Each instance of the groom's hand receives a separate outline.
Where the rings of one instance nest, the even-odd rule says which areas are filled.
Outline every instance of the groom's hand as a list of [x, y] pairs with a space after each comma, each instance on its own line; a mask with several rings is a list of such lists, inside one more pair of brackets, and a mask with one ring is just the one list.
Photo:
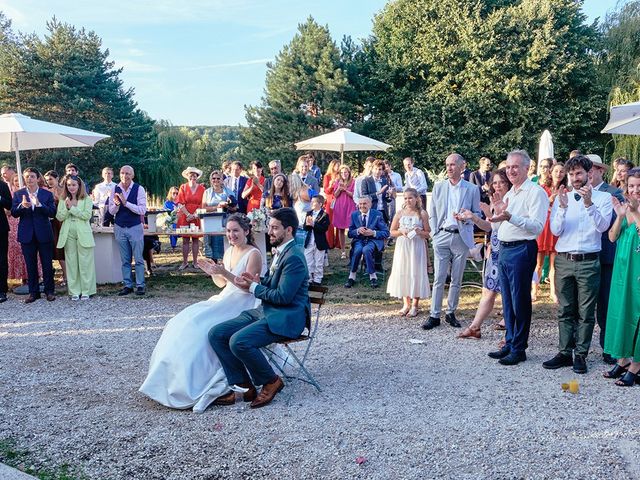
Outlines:
[[246, 272], [246, 271], [241, 274], [242, 277], [251, 283], [252, 282], [260, 283], [260, 278], [259, 274], [256, 274], [254, 275], [249, 272]]
[[243, 290], [244, 290], [248, 291], [252, 281], [245, 278], [243, 273], [243, 275], [241, 276], [236, 276], [233, 281], [234, 285]]

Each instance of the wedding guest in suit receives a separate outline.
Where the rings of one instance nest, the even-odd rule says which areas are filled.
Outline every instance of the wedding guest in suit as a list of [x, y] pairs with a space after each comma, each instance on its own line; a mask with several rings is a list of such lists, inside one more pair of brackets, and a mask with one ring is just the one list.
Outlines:
[[76, 176], [78, 175], [79, 171], [78, 167], [74, 164], [73, 163], [69, 163], [65, 165], [65, 175], [69, 175]]
[[89, 222], [92, 216], [93, 202], [86, 192], [84, 183], [78, 176], [68, 175], [64, 179], [63, 193], [59, 199], [56, 217], [62, 224], [56, 248], [64, 248], [66, 260], [65, 264], [67, 279], [67, 285], [68, 293], [74, 301], [81, 299], [87, 300], [96, 293], [96, 276], [94, 254], [95, 244], [91, 227]]
[[382, 253], [386, 240], [389, 236], [389, 231], [387, 225], [379, 211], [371, 209], [371, 197], [361, 197], [358, 202], [358, 206], [359, 210], [353, 212], [351, 216], [351, 222], [348, 233], [348, 237], [353, 239], [351, 245], [351, 250], [350, 271], [348, 280], [343, 287], [350, 288], [355, 284], [356, 274], [362, 258], [364, 256], [371, 288], [379, 288], [375, 266], [375, 262], [374, 255]]
[[247, 209], [248, 201], [240, 196], [243, 191], [249, 178], [242, 175], [243, 166], [241, 162], [237, 161], [233, 161], [229, 167], [229, 175], [224, 180], [224, 185], [232, 194], [237, 203], [239, 213], [247, 213]]
[[142, 218], [146, 212], [146, 194], [143, 187], [133, 181], [135, 174], [134, 169], [130, 166], [126, 165], [120, 168], [120, 182], [115, 188], [109, 200], [109, 213], [115, 217], [114, 236], [119, 246], [122, 265], [123, 287], [117, 295], [123, 296], [134, 292], [131, 268], [131, 261], [135, 258], [135, 267], [136, 295], [145, 295], [145, 272], [143, 255], [144, 241], [144, 234]]
[[605, 352], [618, 360], [617, 364], [609, 371], [604, 374], [605, 378], [619, 378], [615, 385], [628, 387], [640, 382], [640, 339], [638, 332], [640, 325], [640, 257], [640, 168], [633, 168], [628, 172], [627, 179], [626, 203], [621, 203], [613, 196], [612, 201], [617, 217], [609, 232], [609, 238], [617, 244], [611, 284], [611, 295], [607, 317], [607, 324], [605, 338]]
[[250, 162], [252, 175], [248, 180], [242, 193], [242, 198], [248, 201], [247, 206], [247, 214], [256, 208], [260, 208], [261, 198], [262, 200], [265, 182], [265, 178], [263, 174], [263, 167], [261, 162], [257, 161]]
[[[258, 275], [253, 275], [247, 272], [234, 278], [233, 283], [242, 290], [251, 292], [258, 299], [262, 300], [262, 309], [247, 310], [235, 318], [213, 327], [209, 332], [209, 340], [223, 367], [229, 385], [235, 385], [248, 390], [244, 394], [244, 401], [251, 401], [250, 408], [266, 407], [284, 387], [282, 379], [275, 373], [261, 350], [265, 346], [278, 341], [298, 338], [304, 329], [310, 327], [310, 306], [308, 294], [308, 272], [302, 250], [295, 245], [294, 236], [299, 224], [296, 212], [288, 207], [274, 212], [269, 225], [270, 244], [276, 249], [269, 274], [261, 280]], [[235, 403], [235, 391], [230, 391], [213, 402], [218, 405], [230, 405]], [[257, 394], [256, 385], [262, 385], [261, 392]]]
[[305, 219], [304, 228], [306, 235], [304, 245], [304, 253], [309, 273], [309, 280], [311, 285], [321, 285], [324, 271], [324, 264], [326, 252], [329, 248], [326, 236], [327, 231], [330, 225], [329, 217], [323, 208], [325, 201], [324, 196], [317, 195], [312, 198], [311, 202], [312, 210], [308, 211]]
[[467, 256], [470, 248], [475, 246], [473, 235], [473, 222], [458, 216], [461, 209], [470, 210], [476, 217], [480, 215], [479, 199], [480, 195], [478, 188], [462, 178], [462, 173], [465, 163], [461, 155], [453, 153], [446, 158], [445, 164], [448, 179], [435, 184], [429, 208], [429, 219], [434, 252], [434, 278], [430, 316], [421, 327], [427, 330], [439, 326], [444, 292], [444, 286], [449, 270], [451, 278], [445, 314], [445, 320], [452, 326], [457, 328], [461, 326], [455, 315], [458, 304], [461, 285]]
[[[263, 199], [267, 197], [271, 189], [273, 178], [277, 175], [282, 174], [281, 166], [281, 162], [278, 160], [271, 160], [268, 165], [270, 176], [265, 179], [264, 188], [262, 197]], [[260, 205], [263, 206], [263, 203]]]
[[[460, 217], [471, 221], [482, 230], [491, 232], [490, 240], [484, 270], [482, 296], [478, 305], [474, 319], [471, 324], [459, 334], [457, 338], [481, 338], [481, 326], [491, 313], [494, 307], [495, 301], [501, 290], [499, 277], [498, 262], [500, 247], [500, 243], [497, 236], [500, 223], [492, 223], [486, 220], [493, 215], [493, 204], [489, 205], [481, 201], [480, 207], [484, 214], [484, 219], [464, 209], [460, 212]], [[491, 177], [491, 186], [489, 192], [490, 198], [497, 194], [496, 198], [502, 200], [512, 185], [504, 169], [497, 169]]]
[[340, 166], [340, 176], [332, 183], [327, 191], [334, 196], [335, 200], [333, 211], [333, 224], [338, 233], [338, 239], [341, 250], [341, 259], [346, 259], [346, 247], [345, 230], [349, 228], [352, 214], [356, 209], [356, 205], [353, 199], [354, 195], [355, 182], [352, 177], [351, 170], [347, 165]]
[[6, 215], [5, 210], [10, 210], [12, 203], [12, 196], [8, 185], [0, 178], [0, 303], [7, 301], [8, 283], [8, 253], [9, 231], [9, 224]]
[[[384, 162], [386, 176], [390, 179], [390, 194], [391, 200], [388, 205], [388, 210], [389, 218], [392, 219], [394, 218], [396, 211], [396, 197], [398, 192], [403, 192], [403, 184], [402, 177], [399, 173], [394, 171], [392, 166], [389, 160], [385, 159]], [[421, 206], [426, 209], [426, 204]]]
[[[602, 233], [601, 242], [602, 248], [600, 252], [600, 286], [596, 303], [596, 320], [600, 329], [599, 340], [600, 347], [603, 349], [603, 359], [605, 363], [613, 365], [617, 362], [608, 354], [604, 352], [604, 342], [606, 330], [606, 324], [612, 274], [616, 248], [616, 243], [609, 241], [609, 231], [616, 218], [615, 212], [613, 212], [609, 227], [606, 231]], [[621, 190], [610, 185], [604, 181], [604, 175], [608, 169], [608, 165], [604, 164], [599, 156], [595, 154], [588, 154], [587, 156], [592, 162], [593, 166], [591, 170], [591, 184], [594, 190], [608, 193], [617, 198], [619, 202], [624, 202], [624, 198]]]
[[365, 178], [371, 174], [371, 170], [375, 161], [375, 157], [367, 157], [364, 162], [362, 171], [360, 173], [355, 179], [353, 199], [354, 203], [357, 205], [360, 197], [362, 196], [362, 185]]
[[481, 201], [487, 204], [490, 202], [489, 195], [490, 184], [492, 164], [490, 159], [487, 157], [481, 157], [479, 160], [479, 169], [473, 172], [470, 177], [470, 182], [475, 185], [480, 189], [480, 201]]
[[41, 176], [38, 170], [28, 166], [23, 172], [23, 177], [26, 187], [16, 191], [13, 196], [11, 215], [20, 219], [18, 230], [18, 237], [27, 266], [29, 294], [24, 303], [31, 303], [40, 298], [38, 271], [38, 256], [42, 265], [44, 286], [44, 292], [48, 301], [55, 301], [55, 289], [52, 263], [53, 249], [53, 232], [50, 219], [55, 215], [55, 207], [54, 198], [52, 193], [38, 186], [38, 180]]
[[322, 185], [322, 173], [320, 167], [316, 164], [316, 160], [314, 154], [310, 153], [306, 155], [308, 163], [309, 173], [315, 178], [318, 185]]
[[404, 205], [397, 213], [393, 219], [391, 227], [391, 236], [397, 239], [394, 254], [392, 268], [387, 287], [387, 293], [391, 296], [403, 299], [403, 308], [398, 312], [402, 316], [415, 317], [418, 313], [419, 299], [430, 297], [429, 279], [427, 273], [427, 258], [428, 253], [425, 242], [430, 232], [428, 214], [421, 204], [420, 197], [415, 189], [409, 188], [404, 191]]
[[[178, 207], [177, 222], [177, 227], [183, 227], [193, 225], [200, 228], [200, 220], [196, 212], [201, 206], [206, 187], [197, 181], [202, 175], [202, 171], [193, 167], [188, 167], [182, 172], [182, 176], [188, 181], [180, 186], [177, 198]], [[200, 242], [200, 236], [182, 236], [182, 263], [177, 270], [185, 270], [188, 266], [188, 259], [189, 253], [191, 250], [193, 266], [195, 268], [197, 264]]]
[[611, 195], [593, 189], [589, 181], [592, 164], [590, 159], [579, 154], [565, 163], [573, 191], [569, 194], [564, 186], [560, 186], [551, 213], [551, 230], [558, 238], [556, 249], [558, 253], [555, 260], [556, 266], [555, 285], [559, 303], [558, 316], [559, 338], [559, 353], [553, 358], [543, 363], [543, 368], [554, 369], [572, 365], [574, 373], [583, 374], [587, 372], [586, 358], [588, 354], [595, 323], [595, 308], [600, 282], [600, 265], [601, 235], [609, 228], [612, 210]]
[[514, 150], [507, 155], [506, 166], [507, 175], [513, 186], [502, 200], [495, 195], [493, 199], [494, 214], [489, 220], [493, 223], [500, 223], [498, 238], [500, 242], [499, 265], [501, 290], [506, 331], [505, 345], [498, 351], [488, 353], [491, 358], [499, 359], [501, 365], [515, 365], [525, 360], [531, 321], [532, 306], [529, 286], [535, 268], [537, 255], [537, 244], [536, 239], [542, 231], [547, 216], [549, 201], [546, 193], [540, 186], [528, 180], [528, 172], [531, 160], [527, 152], [523, 150]]
[[[57, 260], [62, 271], [64, 281], [63, 285], [67, 283], [65, 260], [65, 252], [63, 248], [58, 248], [57, 246], [61, 228], [61, 223], [57, 218], [53, 218], [51, 221], [54, 237], [53, 243], [54, 247], [53, 256], [53, 260]], [[49, 170], [44, 174], [45, 184], [44, 188], [52, 193], [54, 197], [54, 201], [57, 209], [59, 198], [64, 194], [64, 186], [60, 184], [58, 173], [53, 170]]]
[[361, 197], [370, 197], [372, 204], [372, 209], [379, 211], [382, 215], [385, 223], [389, 224], [387, 205], [390, 201], [389, 190], [391, 187], [387, 178], [384, 174], [385, 168], [383, 160], [376, 160], [373, 164], [371, 175], [364, 178], [361, 187]]

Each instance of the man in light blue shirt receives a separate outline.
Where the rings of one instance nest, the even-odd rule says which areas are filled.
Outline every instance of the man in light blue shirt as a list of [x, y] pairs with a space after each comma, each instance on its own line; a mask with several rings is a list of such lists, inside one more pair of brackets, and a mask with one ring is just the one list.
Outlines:
[[586, 358], [589, 350], [595, 321], [595, 309], [600, 283], [600, 254], [602, 233], [609, 228], [612, 212], [611, 194], [594, 190], [590, 184], [591, 171], [593, 164], [586, 156], [579, 155], [568, 160], [565, 166], [573, 189], [570, 193], [561, 185], [552, 209], [550, 225], [552, 234], [557, 235], [555, 267], [556, 271], [555, 284], [558, 300], [559, 354], [542, 364], [544, 368], [553, 369], [572, 366], [575, 373], [582, 374], [587, 372]]

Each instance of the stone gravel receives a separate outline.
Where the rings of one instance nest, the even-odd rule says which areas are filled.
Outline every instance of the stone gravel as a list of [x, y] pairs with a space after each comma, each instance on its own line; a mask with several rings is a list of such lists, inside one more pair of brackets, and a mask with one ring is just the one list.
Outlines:
[[[327, 305], [321, 318], [320, 335], [307, 364], [324, 389], [319, 395], [310, 385], [299, 385], [289, 407], [281, 393], [271, 406], [253, 411], [244, 407], [212, 407], [202, 415], [164, 408], [136, 392], [146, 374], [148, 359], [166, 321], [195, 299], [148, 296], [144, 298], [97, 297], [87, 302], [74, 302], [62, 297], [52, 304], [41, 300], [26, 307], [14, 297], [0, 306], [0, 438], [10, 438], [31, 452], [34, 465], [73, 465], [89, 479], [193, 479], [270, 478], [291, 479], [344, 478], [569, 479], [627, 479], [640, 477], [640, 387], [619, 389], [600, 376], [605, 369], [596, 345], [589, 359], [589, 374], [575, 377], [569, 369], [546, 371], [540, 364], [556, 352], [557, 328], [553, 319], [537, 319], [533, 326], [527, 362], [514, 367], [502, 367], [485, 355], [500, 341], [500, 333], [485, 327], [481, 341], [455, 339], [458, 330], [445, 324], [428, 333], [418, 328], [424, 317], [409, 319], [396, 317], [397, 305]], [[578, 377], [581, 390], [576, 396], [561, 390], [561, 382]]]

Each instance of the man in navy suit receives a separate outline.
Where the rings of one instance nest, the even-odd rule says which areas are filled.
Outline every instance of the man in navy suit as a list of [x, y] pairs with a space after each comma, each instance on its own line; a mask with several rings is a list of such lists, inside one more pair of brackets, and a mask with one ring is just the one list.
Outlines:
[[233, 161], [230, 166], [230, 175], [224, 179], [224, 184], [229, 190], [233, 192], [233, 195], [237, 203], [239, 212], [245, 214], [247, 213], [248, 199], [242, 198], [242, 193], [248, 180], [248, 177], [241, 175], [243, 167], [240, 161]]
[[366, 265], [370, 280], [370, 284], [373, 289], [379, 286], [375, 269], [374, 253], [381, 253], [384, 247], [385, 241], [389, 236], [389, 231], [381, 213], [379, 211], [371, 209], [371, 197], [361, 197], [358, 202], [358, 210], [352, 213], [351, 218], [351, 222], [348, 233], [348, 237], [353, 239], [351, 245], [351, 258], [349, 278], [345, 284], [345, 288], [351, 288], [355, 283], [356, 273], [362, 257], [364, 255]]
[[6, 217], [5, 210], [10, 210], [12, 205], [12, 198], [8, 185], [0, 177], [0, 303], [7, 301], [8, 283], [8, 241], [9, 225]]
[[[610, 287], [615, 256], [616, 248], [616, 244], [609, 240], [608, 233], [616, 218], [615, 212], [613, 212], [609, 229], [602, 234], [600, 257], [600, 286], [596, 303], [596, 320], [600, 329], [599, 344], [604, 349], [604, 341], [606, 329], [606, 320], [609, 301]], [[620, 202], [624, 202], [624, 198], [622, 192], [619, 188], [614, 187], [604, 181], [603, 177], [608, 167], [598, 155], [592, 154], [586, 156], [592, 161], [591, 178], [591, 184], [594, 190], [606, 192], [617, 198]], [[603, 352], [603, 359], [605, 363], [612, 364], [617, 362], [608, 354]]]
[[361, 185], [361, 191], [359, 197], [368, 197], [372, 200], [371, 208], [380, 212], [387, 224], [390, 220], [387, 215], [387, 205], [391, 200], [389, 193], [390, 186], [388, 179], [385, 174], [385, 166], [383, 160], [376, 160], [373, 165], [372, 174], [364, 179]]
[[26, 187], [18, 190], [14, 193], [11, 210], [12, 216], [19, 219], [17, 238], [21, 245], [27, 268], [29, 295], [25, 301], [28, 305], [40, 297], [38, 271], [38, 254], [42, 267], [45, 294], [48, 301], [56, 300], [52, 262], [53, 252], [53, 232], [50, 219], [56, 215], [56, 208], [53, 193], [38, 187], [38, 180], [40, 173], [36, 168], [28, 167], [23, 172], [23, 176]]
[[[245, 311], [235, 318], [214, 326], [208, 333], [208, 338], [222, 365], [229, 385], [236, 385], [246, 390], [243, 396], [245, 401], [251, 401], [250, 408], [258, 408], [267, 405], [284, 386], [283, 380], [275, 373], [261, 350], [265, 346], [278, 341], [298, 338], [305, 328], [310, 329], [310, 305], [308, 293], [308, 271], [302, 250], [296, 244], [294, 238], [298, 225], [297, 213], [291, 208], [281, 208], [272, 214], [268, 231], [271, 244], [276, 250], [269, 273], [263, 280], [246, 272], [234, 279], [234, 285], [253, 294], [256, 298], [262, 300], [262, 308]], [[230, 405], [235, 403], [235, 392], [231, 390], [214, 401], [214, 405]], [[262, 385], [261, 392], [257, 394], [256, 385]]]

